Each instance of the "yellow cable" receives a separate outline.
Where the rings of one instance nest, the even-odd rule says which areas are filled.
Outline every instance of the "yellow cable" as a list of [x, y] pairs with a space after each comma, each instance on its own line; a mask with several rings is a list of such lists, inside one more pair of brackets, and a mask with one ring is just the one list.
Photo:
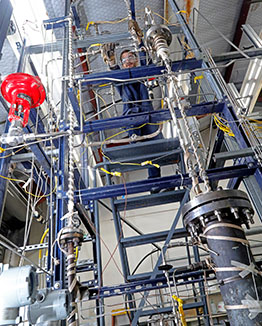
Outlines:
[[[214, 115], [214, 121], [217, 127], [229, 136], [235, 136], [230, 127], [226, 126], [222, 121], [221, 122], [217, 115]], [[227, 121], [224, 118], [220, 117], [222, 120]]]
[[93, 21], [89, 21], [91, 22], [88, 22], [86, 27], [86, 31], [88, 31], [90, 25], [92, 25], [96, 23]]
[[40, 195], [36, 195], [29, 192], [24, 189], [25, 192], [30, 195], [36, 198], [44, 198], [49, 196], [53, 193], [54, 193], [57, 187], [58, 178], [56, 176], [55, 178], [55, 185], [52, 191], [48, 194]]
[[150, 165], [151, 165], [155, 167], [160, 168], [160, 165], [159, 164], [155, 164], [151, 162], [153, 161], [147, 161], [140, 163], [141, 166]]
[[202, 73], [201, 75], [197, 76], [194, 77], [194, 83], [197, 83], [197, 80], [199, 80], [198, 88], [197, 93], [198, 93], [197, 104], [201, 103], [200, 102], [200, 98], [201, 98], [199, 94], [200, 94], [202, 81], [204, 77]]
[[102, 45], [101, 43], [93, 43], [95, 44], [91, 44], [88, 48], [88, 49], [93, 47], [98, 46], [98, 47]]
[[122, 22], [128, 19], [128, 16], [119, 20], [113, 21], [95, 21], [97, 22], [92, 21], [88, 22], [86, 27], [86, 31], [88, 31], [90, 25], [99, 24], [117, 24]]
[[[49, 231], [49, 228], [47, 228], [43, 234], [40, 241], [40, 244], [42, 244], [46, 236]], [[42, 251], [40, 248], [39, 253], [39, 260], [41, 260], [42, 256]]]
[[[172, 26], [178, 25], [178, 23], [174, 23], [174, 24], [169, 22], [169, 20], [168, 20], [159, 14], [155, 12], [151, 12], [156, 15], [162, 19], [168, 24]], [[173, 15], [170, 17], [171, 18]]]
[[[99, 97], [102, 101], [105, 107], [107, 107], [107, 104], [103, 97], [95, 91], [93, 89], [94, 94]], [[109, 112], [110, 111], [106, 111], [110, 118], [112, 117]]]
[[25, 183], [25, 181], [24, 180], [11, 178], [0, 175], [1, 178], [8, 180], [17, 182], [21, 182]]
[[[4, 156], [0, 157], [0, 159], [7, 158], [17, 153], [26, 147], [27, 146], [24, 146], [22, 147], [17, 150], [16, 151]], [[1, 153], [5, 151], [8, 151], [8, 147], [7, 149], [0, 148], [2, 149]]]
[[118, 171], [112, 172], [107, 170], [103, 168], [100, 168], [100, 170], [104, 172], [113, 176], [117, 176], [120, 177], [122, 175], [121, 172], [116, 172]]
[[178, 309], [180, 317], [182, 324], [182, 326], [187, 326], [186, 320], [183, 307], [183, 300], [174, 295], [172, 295], [172, 298], [176, 301], [178, 302]]

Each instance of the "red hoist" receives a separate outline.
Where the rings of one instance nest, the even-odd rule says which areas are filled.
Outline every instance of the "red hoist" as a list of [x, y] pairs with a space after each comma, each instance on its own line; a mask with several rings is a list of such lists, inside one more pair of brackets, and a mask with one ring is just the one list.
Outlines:
[[44, 102], [46, 94], [44, 87], [39, 78], [25, 73], [14, 73], [5, 77], [1, 85], [1, 92], [6, 101], [11, 104], [8, 116], [8, 120], [12, 123], [21, 122], [21, 126], [24, 127], [27, 125], [29, 117], [30, 109], [35, 108], [39, 106]]

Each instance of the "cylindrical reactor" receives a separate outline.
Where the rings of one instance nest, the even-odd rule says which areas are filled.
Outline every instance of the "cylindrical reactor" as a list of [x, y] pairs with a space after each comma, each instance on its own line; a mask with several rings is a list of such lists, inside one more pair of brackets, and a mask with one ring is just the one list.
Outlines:
[[192, 200], [184, 206], [182, 214], [185, 226], [190, 233], [192, 238], [206, 244], [210, 250], [210, 253], [225, 306], [231, 326], [236, 326], [243, 325], [247, 326], [256, 325], [262, 325], [262, 314], [259, 310], [260, 302], [262, 299], [262, 280], [261, 273], [256, 265], [243, 229], [240, 225], [245, 224], [248, 226], [249, 222], [252, 222], [253, 212], [250, 201], [244, 192], [237, 190], [220, 190], [198, 195]]

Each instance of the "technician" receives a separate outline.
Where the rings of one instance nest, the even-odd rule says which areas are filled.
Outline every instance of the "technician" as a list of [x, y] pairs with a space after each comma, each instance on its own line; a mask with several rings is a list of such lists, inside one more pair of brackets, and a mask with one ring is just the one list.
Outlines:
[[[143, 112], [150, 112], [154, 110], [151, 102], [149, 98], [147, 87], [145, 86], [144, 81], [140, 80], [119, 85], [117, 84], [115, 85], [124, 103], [123, 108], [123, 115], [127, 115], [132, 114]], [[120, 67], [116, 64], [115, 47], [114, 43], [103, 44], [102, 50], [102, 54], [104, 61], [109, 67], [112, 70], [120, 69]], [[120, 58], [121, 64], [124, 69], [130, 69], [139, 66], [139, 61], [136, 53], [130, 50], [126, 49], [120, 54]], [[130, 137], [134, 134], [140, 136], [148, 135], [153, 133], [157, 131], [158, 126], [151, 125], [147, 124], [141, 128], [136, 129], [127, 131]], [[160, 169], [155, 167], [150, 167], [148, 170], [148, 177], [153, 178], [160, 177]], [[163, 137], [161, 133], [153, 138], [150, 138], [150, 140], [162, 139]], [[125, 103], [130, 102], [132, 103]]]

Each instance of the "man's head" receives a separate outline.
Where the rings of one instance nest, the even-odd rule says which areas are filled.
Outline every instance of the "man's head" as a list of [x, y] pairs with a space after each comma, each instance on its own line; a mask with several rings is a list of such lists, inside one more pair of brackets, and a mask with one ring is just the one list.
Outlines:
[[123, 50], [120, 56], [120, 58], [123, 68], [132, 68], [138, 66], [138, 58], [136, 54], [132, 51], [128, 50]]

